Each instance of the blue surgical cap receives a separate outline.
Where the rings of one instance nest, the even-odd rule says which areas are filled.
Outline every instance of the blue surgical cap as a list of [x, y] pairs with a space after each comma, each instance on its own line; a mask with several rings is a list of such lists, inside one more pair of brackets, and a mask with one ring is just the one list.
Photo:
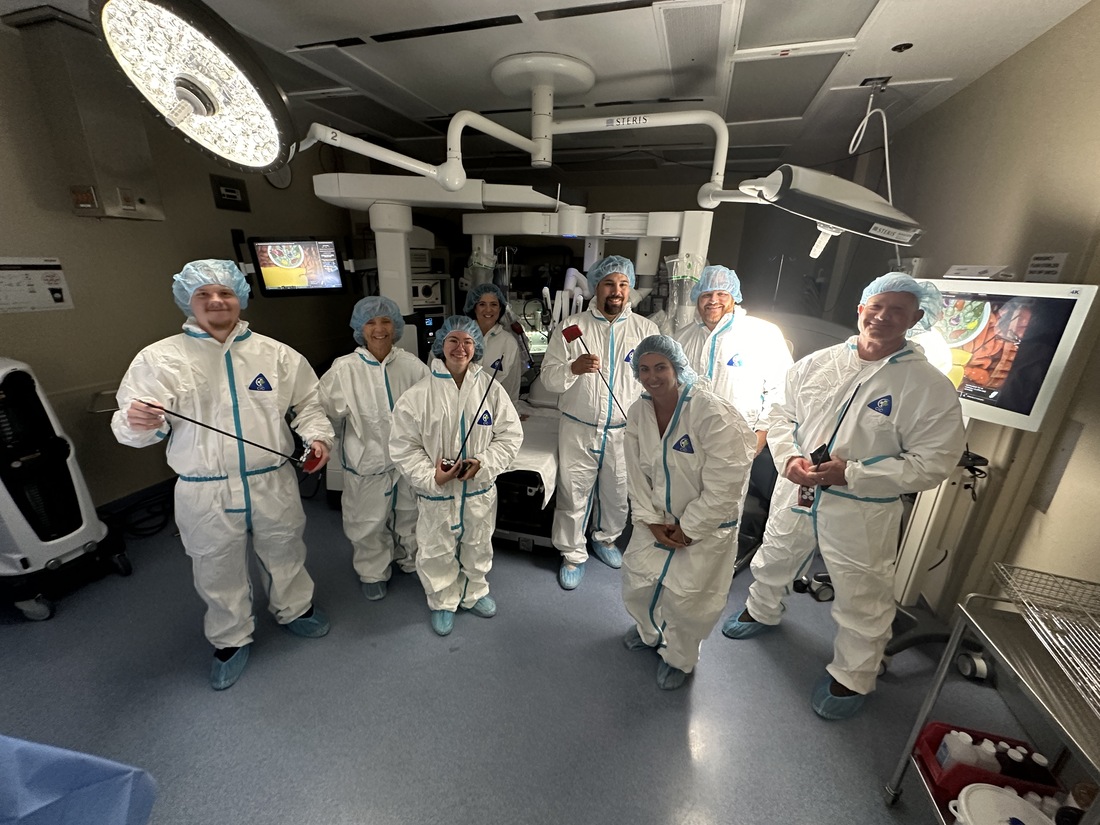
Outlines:
[[672, 365], [676, 373], [678, 383], [682, 385], [693, 385], [697, 379], [697, 375], [690, 365], [689, 361], [680, 343], [668, 336], [662, 335], [652, 335], [645, 338], [635, 347], [631, 360], [634, 377], [638, 380], [639, 363], [642, 356], [653, 352], [668, 359]]
[[598, 262], [588, 271], [586, 275], [590, 290], [594, 294], [598, 283], [610, 274], [619, 273], [626, 275], [629, 281], [629, 286], [633, 289], [636, 282], [634, 265], [630, 260], [622, 256], [611, 255]]
[[500, 305], [500, 316], [498, 319], [498, 323], [503, 321], [504, 314], [507, 304], [507, 299], [501, 289], [493, 283], [485, 283], [476, 286], [468, 292], [463, 311], [468, 315], [472, 315], [477, 304], [482, 297], [489, 295], [496, 298]]
[[388, 317], [393, 321], [394, 329], [394, 342], [399, 341], [403, 337], [405, 324], [399, 308], [395, 302], [388, 298], [377, 296], [368, 296], [357, 302], [354, 306], [349, 325], [353, 330], [353, 335], [357, 343], [361, 346], [366, 346], [362, 331], [363, 326], [371, 319], [379, 317]]
[[244, 275], [234, 262], [228, 260], [210, 259], [201, 259], [186, 264], [181, 271], [173, 276], [173, 295], [176, 305], [186, 316], [191, 316], [190, 303], [194, 293], [199, 287], [206, 285], [221, 285], [231, 288], [239, 300], [241, 309], [246, 309], [250, 290]]
[[870, 298], [876, 295], [889, 292], [905, 292], [914, 295], [917, 299], [919, 308], [926, 313], [918, 324], [926, 330], [930, 329], [942, 316], [944, 308], [942, 296], [935, 284], [925, 281], [917, 281], [907, 274], [899, 272], [890, 272], [873, 280], [864, 290], [860, 300], [860, 306], [865, 305]]
[[720, 265], [712, 265], [705, 267], [699, 279], [693, 287], [690, 296], [692, 301], [696, 303], [701, 295], [708, 292], [720, 291], [729, 293], [737, 304], [742, 302], [742, 296], [739, 279], [735, 271]]
[[452, 315], [445, 319], [433, 342], [432, 349], [432, 355], [443, 360], [443, 343], [448, 334], [455, 331], [461, 331], [467, 333], [474, 339], [475, 347], [474, 361], [480, 361], [484, 353], [484, 340], [478, 324], [474, 320], [462, 315]]

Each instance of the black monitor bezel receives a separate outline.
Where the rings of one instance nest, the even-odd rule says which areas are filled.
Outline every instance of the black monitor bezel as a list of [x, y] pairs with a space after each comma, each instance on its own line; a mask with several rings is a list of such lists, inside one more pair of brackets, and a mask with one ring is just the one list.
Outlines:
[[[263, 297], [293, 297], [311, 295], [337, 295], [347, 293], [349, 284], [348, 273], [343, 262], [338, 239], [332, 236], [294, 235], [284, 236], [264, 236], [248, 237], [246, 241], [254, 271], [256, 289]], [[307, 287], [275, 288], [266, 286], [260, 266], [256, 245], [267, 243], [318, 243], [321, 242], [331, 242], [336, 253], [336, 262], [341, 282], [339, 287]]]

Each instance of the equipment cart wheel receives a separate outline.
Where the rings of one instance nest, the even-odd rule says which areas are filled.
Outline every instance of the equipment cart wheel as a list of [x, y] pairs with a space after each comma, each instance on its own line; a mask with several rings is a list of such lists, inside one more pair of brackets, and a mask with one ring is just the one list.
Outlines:
[[53, 602], [43, 596], [39, 595], [32, 599], [20, 601], [14, 603], [15, 607], [19, 609], [28, 620], [35, 621], [44, 621], [52, 618], [55, 613], [55, 606]]
[[124, 552], [121, 552], [110, 557], [110, 563], [115, 573], [123, 577], [127, 577], [131, 575], [133, 571], [132, 564]]

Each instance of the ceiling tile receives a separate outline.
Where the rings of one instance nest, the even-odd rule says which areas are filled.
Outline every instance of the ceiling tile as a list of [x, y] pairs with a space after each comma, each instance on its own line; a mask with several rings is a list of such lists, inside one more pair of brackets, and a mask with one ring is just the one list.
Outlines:
[[744, 10], [738, 45], [739, 50], [855, 37], [880, 0], [829, 0], [826, 10], [820, 0], [745, 0]]
[[747, 121], [794, 117], [801, 117], [831, 73], [842, 55], [835, 53], [740, 62], [735, 63], [728, 106], [726, 112], [727, 122]]

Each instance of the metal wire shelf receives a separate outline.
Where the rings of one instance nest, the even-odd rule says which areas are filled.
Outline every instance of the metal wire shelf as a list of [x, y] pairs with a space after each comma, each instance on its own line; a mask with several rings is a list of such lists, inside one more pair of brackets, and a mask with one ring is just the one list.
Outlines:
[[998, 563], [994, 564], [994, 575], [1020, 609], [1024, 619], [1094, 712], [1100, 717], [1100, 584]]

